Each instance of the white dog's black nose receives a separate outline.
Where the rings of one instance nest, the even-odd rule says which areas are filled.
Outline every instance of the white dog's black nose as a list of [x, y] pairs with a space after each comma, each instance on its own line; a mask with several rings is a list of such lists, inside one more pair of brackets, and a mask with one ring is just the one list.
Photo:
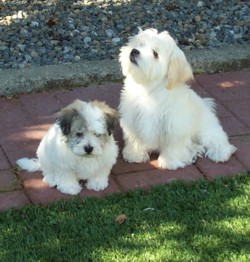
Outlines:
[[89, 154], [93, 151], [93, 147], [89, 145], [85, 146], [84, 145], [84, 149], [87, 154]]
[[133, 61], [133, 63], [137, 64], [136, 58], [140, 55], [140, 54], [139, 50], [136, 49], [132, 49], [132, 50], [130, 54], [130, 59], [132, 63]]

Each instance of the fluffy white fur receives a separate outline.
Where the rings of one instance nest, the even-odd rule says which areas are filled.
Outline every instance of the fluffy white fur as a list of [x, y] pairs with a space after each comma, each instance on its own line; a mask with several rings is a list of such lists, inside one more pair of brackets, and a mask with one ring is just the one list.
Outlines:
[[115, 142], [112, 133], [117, 116], [117, 111], [108, 107], [105, 103], [96, 101], [87, 103], [77, 100], [59, 112], [57, 121], [49, 130], [42, 140], [37, 150], [37, 158], [33, 159], [23, 158], [18, 160], [17, 164], [23, 169], [33, 172], [38, 170], [42, 171], [44, 178], [43, 180], [51, 187], [57, 186], [57, 189], [63, 193], [75, 195], [79, 193], [82, 189], [78, 180], [87, 180], [86, 184], [87, 188], [97, 191], [105, 189], [108, 185], [108, 178], [112, 167], [116, 161], [118, 153], [118, 147]]
[[129, 162], [144, 162], [149, 160], [150, 152], [155, 151], [159, 152], [158, 164], [161, 168], [173, 170], [184, 167], [194, 162], [198, 156], [204, 155], [216, 162], [225, 162], [230, 158], [231, 154], [235, 152], [236, 148], [228, 142], [228, 138], [217, 118], [215, 112], [215, 105], [212, 99], [199, 97], [186, 83], [194, 78], [191, 67], [182, 51], [181, 51], [167, 31], [159, 33], [154, 29], [148, 29], [144, 31], [140, 30], [137, 36], [131, 37], [127, 45], [121, 48], [120, 59], [123, 73], [125, 77], [124, 87], [121, 93], [121, 99], [119, 107], [120, 117], [120, 123], [123, 130], [125, 145], [123, 152], [124, 159]]

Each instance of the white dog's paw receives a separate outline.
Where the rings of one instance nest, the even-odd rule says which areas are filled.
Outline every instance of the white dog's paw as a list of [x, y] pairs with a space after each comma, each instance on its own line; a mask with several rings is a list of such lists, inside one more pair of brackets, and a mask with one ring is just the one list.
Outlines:
[[88, 179], [87, 183], [86, 184], [87, 189], [96, 191], [100, 191], [105, 189], [108, 185], [108, 178], [102, 179], [104, 178], [97, 179], [99, 178], [94, 178], [96, 179]]
[[236, 147], [230, 144], [226, 144], [228, 145], [222, 145], [218, 147], [214, 148], [209, 148], [206, 153], [206, 156], [216, 163], [220, 162], [224, 162], [228, 161], [231, 156], [237, 149]]
[[122, 153], [123, 155], [124, 160], [130, 163], [144, 163], [150, 160], [148, 159], [150, 158], [148, 153], [144, 151], [137, 152], [133, 152], [127, 148], [125, 147]]
[[166, 157], [159, 156], [158, 159], [158, 166], [163, 169], [174, 170], [178, 169], [179, 168], [183, 168], [188, 164], [186, 164], [183, 162], [179, 161], [175, 161], [164, 158]]
[[164, 158], [160, 156], [159, 155], [158, 162], [158, 166], [163, 169], [175, 170], [177, 167], [170, 163]]
[[44, 183], [48, 184], [49, 187], [55, 187], [56, 185], [56, 183], [53, 177], [53, 176], [46, 175], [45, 177], [44, 175], [43, 182], [46, 182]]
[[63, 184], [64, 185], [57, 185], [57, 189], [61, 192], [66, 194], [75, 195], [79, 194], [82, 189], [82, 188], [78, 182], [73, 183], [72, 181], [71, 183], [67, 183], [67, 185]]

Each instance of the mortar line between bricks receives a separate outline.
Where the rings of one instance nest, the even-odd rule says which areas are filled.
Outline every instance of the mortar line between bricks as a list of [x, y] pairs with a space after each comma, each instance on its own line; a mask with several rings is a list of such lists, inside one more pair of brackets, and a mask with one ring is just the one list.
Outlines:
[[248, 169], [244, 164], [241, 160], [240, 162], [240, 158], [239, 160], [236, 155], [232, 155], [234, 156], [230, 156], [232, 157], [238, 161], [247, 171], [247, 173], [250, 172], [250, 170], [248, 170]]
[[204, 85], [198, 80], [196, 78], [196, 83], [197, 83], [203, 88], [204, 88], [207, 93], [209, 93], [209, 94], [215, 101], [216, 103], [216, 101], [220, 102], [215, 104], [220, 104], [234, 116], [244, 127], [249, 128], [250, 128], [250, 126], [249, 126], [245, 123], [232, 111], [231, 110], [231, 109], [227, 107], [228, 106], [224, 104], [223, 100], [221, 100], [221, 99], [214, 96], [209, 89], [206, 89]]
[[203, 176], [205, 180], [208, 180], [208, 178], [206, 174], [199, 168], [197, 164], [195, 164], [195, 166], [202, 176], [202, 178]]
[[122, 193], [123, 191], [123, 193], [127, 192], [127, 191], [121, 184], [116, 177], [118, 175], [113, 175], [115, 183], [116, 183], [121, 190]]
[[152, 168], [140, 170], [136, 170], [126, 171], [122, 173], [116, 174], [114, 175], [117, 176], [118, 176], [126, 174], [130, 174], [140, 172], [146, 171], [145, 172], [154, 170], [158, 169], [156, 167], [152, 166]]
[[[11, 172], [14, 173], [15, 177], [17, 178], [18, 182], [21, 186], [21, 189], [24, 193], [31, 205], [32, 204], [33, 206], [33, 203], [30, 198], [26, 192], [26, 191], [24, 187], [21, 179], [17, 174], [17, 172], [15, 172], [14, 167], [8, 157], [8, 156], [5, 151], [3, 147], [2, 146], [1, 144], [0, 147], [4, 155], [8, 162], [10, 167], [11, 167]], [[11, 190], [13, 191], [9, 191], [9, 192], [13, 192], [18, 190]]]
[[112, 170], [111, 171], [110, 177], [113, 177], [114, 182], [116, 183], [118, 187], [121, 191], [121, 192], [125, 192], [124, 188], [123, 188], [116, 178], [117, 175], [114, 174]]

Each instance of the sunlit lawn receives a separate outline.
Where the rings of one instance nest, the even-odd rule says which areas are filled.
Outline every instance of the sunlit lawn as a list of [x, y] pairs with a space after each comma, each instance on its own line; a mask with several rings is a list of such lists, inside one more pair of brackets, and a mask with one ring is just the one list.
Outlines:
[[[235, 261], [250, 261], [250, 176], [244, 175], [231, 178], [219, 179], [211, 182], [202, 181], [191, 184], [176, 183], [169, 185], [154, 187], [148, 192], [140, 190], [123, 194], [112, 195], [101, 199], [90, 198], [82, 200], [77, 200], [56, 203], [47, 207], [32, 206], [17, 210], [0, 213], [0, 261], [123, 261]], [[126, 214], [126, 219], [121, 224], [115, 221], [116, 217], [121, 214]]]

